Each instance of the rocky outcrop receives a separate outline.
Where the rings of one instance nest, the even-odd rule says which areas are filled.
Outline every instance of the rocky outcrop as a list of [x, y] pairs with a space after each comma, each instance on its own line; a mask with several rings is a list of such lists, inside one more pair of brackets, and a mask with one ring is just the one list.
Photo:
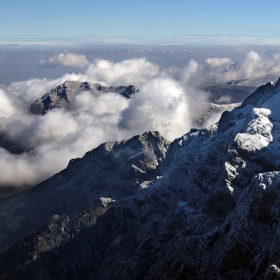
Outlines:
[[[46, 200], [45, 210], [52, 208], [54, 214], [62, 215], [62, 209], [69, 209], [70, 220], [74, 218], [73, 226], [64, 226], [65, 235], [60, 235], [58, 242], [51, 241], [56, 234], [46, 233], [46, 246], [41, 247], [40, 238], [45, 230], [44, 225], [16, 243], [0, 255], [0, 271], [3, 279], [27, 279], [44, 277], [50, 279], [280, 279], [279, 224], [280, 194], [279, 190], [280, 174], [280, 79], [276, 84], [270, 83], [260, 88], [244, 101], [242, 105], [229, 112], [224, 112], [218, 124], [202, 129], [193, 129], [188, 133], [170, 143], [165, 140], [156, 132], [150, 132], [123, 142], [107, 143], [86, 154], [84, 158], [70, 162], [68, 168], [20, 197], [14, 196], [14, 205], [24, 204], [23, 209], [32, 209], [29, 215], [30, 222], [37, 215], [43, 219], [39, 206], [35, 209], [29, 197], [33, 196], [33, 202], [41, 195], [40, 205]], [[93, 222], [86, 224], [80, 232], [68, 238], [68, 233], [75, 230], [75, 225], [82, 215], [74, 216], [79, 210], [76, 205], [83, 205], [87, 208], [96, 199], [101, 201], [101, 195], [104, 202], [94, 206], [104, 207], [101, 214], [92, 218]], [[61, 228], [61, 218], [54, 218], [52, 228]], [[11, 208], [12, 204], [7, 200], [5, 205]], [[15, 255], [19, 256], [16, 262], [12, 261]], [[31, 252], [35, 259], [28, 258]]]
[[56, 87], [39, 99], [36, 100], [30, 107], [30, 113], [37, 114], [41, 115], [52, 109], [59, 108], [63, 108], [67, 110], [71, 109], [73, 99], [78, 93], [84, 91], [90, 91], [93, 95], [98, 96], [105, 93], [112, 92], [117, 93], [127, 98], [131, 98], [138, 90], [135, 86], [131, 85], [127, 86], [120, 86], [116, 87], [112, 86], [103, 86], [98, 83], [94, 83], [74, 81], [67, 81], [62, 84]]

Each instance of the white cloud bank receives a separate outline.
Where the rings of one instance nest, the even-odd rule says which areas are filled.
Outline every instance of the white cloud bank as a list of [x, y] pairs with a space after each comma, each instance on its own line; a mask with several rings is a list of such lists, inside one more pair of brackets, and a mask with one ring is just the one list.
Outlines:
[[[9, 185], [21, 187], [36, 184], [66, 167], [70, 159], [83, 156], [85, 152], [94, 148], [103, 142], [108, 141], [121, 140], [149, 130], [158, 130], [164, 136], [171, 140], [184, 134], [194, 125], [194, 120], [207, 109], [205, 104], [208, 98], [207, 94], [190, 86], [191, 82], [204, 75], [208, 78], [212, 75], [216, 81], [227, 81], [234, 78], [273, 71], [280, 68], [280, 56], [275, 55], [271, 61], [266, 61], [258, 54], [254, 52], [249, 52], [243, 61], [233, 62], [226, 58], [211, 58], [201, 65], [192, 60], [184, 69], [164, 71], [144, 58], [128, 60], [116, 63], [105, 60], [97, 60], [81, 73], [66, 74], [54, 80], [42, 79], [31, 79], [27, 81], [12, 83], [7, 87], [0, 90], [0, 131], [5, 132], [11, 140], [19, 144], [26, 151], [19, 155], [12, 154], [0, 147], [0, 187]], [[139, 91], [134, 98], [129, 100], [115, 93], [104, 94], [99, 97], [95, 97], [87, 92], [81, 92], [74, 98], [72, 110], [67, 112], [61, 109], [55, 109], [42, 116], [31, 115], [28, 111], [28, 106], [37, 99], [66, 80], [97, 82], [113, 85], [127, 85], [131, 84], [139, 86]]]

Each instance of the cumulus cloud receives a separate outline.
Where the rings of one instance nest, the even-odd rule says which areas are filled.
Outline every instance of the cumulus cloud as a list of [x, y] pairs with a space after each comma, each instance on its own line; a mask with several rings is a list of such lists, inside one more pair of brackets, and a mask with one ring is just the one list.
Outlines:
[[108, 84], [119, 85], [134, 84], [138, 86], [148, 79], [157, 75], [159, 75], [159, 66], [146, 60], [145, 58], [126, 60], [119, 63], [115, 63], [105, 60], [101, 59], [90, 65], [86, 71], [86, 75], [97, 78], [96, 80], [104, 82]]
[[82, 68], [86, 67], [90, 64], [85, 55], [80, 55], [72, 53], [68, 53], [67, 52], [63, 53], [60, 53], [51, 57], [50, 57], [46, 60], [40, 60], [39, 63], [41, 66], [48, 67], [53, 67], [62, 66], [67, 67], [72, 66]]
[[127, 109], [122, 112], [119, 124], [121, 128], [125, 129], [134, 134], [148, 130], [158, 130], [169, 139], [173, 139], [182, 135], [182, 131], [187, 131], [190, 127], [190, 120], [188, 104], [188, 98], [180, 84], [174, 80], [169, 78], [156, 78], [146, 83], [140, 88], [139, 92], [130, 103]]

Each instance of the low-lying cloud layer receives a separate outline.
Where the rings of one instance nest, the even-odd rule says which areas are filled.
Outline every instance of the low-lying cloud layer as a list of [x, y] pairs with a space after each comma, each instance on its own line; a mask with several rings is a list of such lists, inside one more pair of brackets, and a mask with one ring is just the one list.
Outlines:
[[[80, 73], [67, 74], [54, 80], [42, 79], [31, 79], [27, 81], [11, 83], [8, 87], [0, 88], [0, 131], [4, 132], [10, 140], [18, 144], [25, 152], [21, 154], [12, 154], [0, 147], [0, 185], [21, 187], [33, 185], [43, 180], [66, 167], [70, 159], [83, 156], [85, 152], [94, 148], [103, 142], [121, 140], [149, 130], [158, 130], [164, 136], [171, 140], [188, 132], [191, 127], [196, 125], [195, 121], [207, 110], [208, 94], [191, 86], [193, 81], [199, 81], [203, 75], [208, 79], [211, 75], [214, 80], [219, 82], [239, 78], [245, 78], [255, 74], [263, 74], [280, 69], [280, 56], [274, 56], [275, 61], [265, 62], [256, 52], [249, 52], [243, 61], [235, 62], [227, 58], [210, 58], [200, 65], [192, 59], [184, 69], [162, 69], [144, 58], [128, 60], [116, 63], [105, 60], [98, 60], [88, 66], [86, 70]], [[72, 111], [65, 111], [61, 109], [55, 109], [42, 116], [33, 115], [29, 113], [28, 106], [53, 88], [67, 80], [95, 82], [111, 85], [127, 85], [131, 84], [139, 86], [139, 91], [132, 100], [127, 99], [115, 93], [109, 93], [96, 97], [85, 91], [80, 93], [74, 98]], [[75, 63], [79, 60], [87, 63], [86, 57], [77, 56], [70, 54], [63, 54], [62, 58], [55, 56], [47, 63]]]

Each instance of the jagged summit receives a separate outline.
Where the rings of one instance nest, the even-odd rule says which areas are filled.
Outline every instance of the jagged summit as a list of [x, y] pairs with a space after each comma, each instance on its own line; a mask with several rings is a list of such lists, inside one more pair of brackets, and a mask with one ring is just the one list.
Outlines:
[[59, 85], [46, 94], [41, 98], [36, 100], [30, 107], [30, 112], [34, 114], [45, 114], [49, 110], [56, 108], [63, 108], [67, 110], [71, 110], [71, 103], [76, 95], [80, 92], [85, 91], [90, 91], [93, 95], [98, 96], [105, 93], [112, 92], [117, 93], [127, 98], [131, 98], [138, 90], [135, 86], [131, 85], [127, 86], [104, 86], [98, 83], [94, 83], [74, 81], [65, 81], [64, 83]]
[[[48, 219], [38, 228], [17, 242], [0, 256], [0, 275], [7, 275], [7, 279], [28, 279], [28, 274], [35, 278], [72, 279], [280, 279], [279, 231], [280, 199], [280, 115], [279, 111], [280, 91], [279, 82], [261, 86], [238, 107], [231, 111], [224, 112], [218, 123], [203, 129], [194, 129], [171, 143], [167, 141], [156, 132], [148, 132], [125, 141], [106, 143], [86, 154], [83, 158], [71, 161], [66, 169], [25, 193], [3, 200], [1, 204], [2, 224], [11, 219], [18, 229], [2, 228], [2, 244], [20, 237], [20, 233], [30, 230], [36, 216], [36, 227], [50, 214], [60, 215]], [[87, 207], [94, 207], [86, 213], [82, 212]]]

